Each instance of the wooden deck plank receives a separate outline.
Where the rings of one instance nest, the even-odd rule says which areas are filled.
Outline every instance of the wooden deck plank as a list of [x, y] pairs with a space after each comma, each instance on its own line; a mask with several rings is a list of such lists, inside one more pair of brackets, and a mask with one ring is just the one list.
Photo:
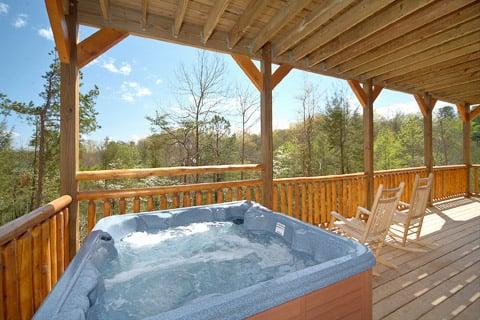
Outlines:
[[458, 320], [464, 320], [475, 319], [480, 313], [480, 299], [477, 298], [473, 303], [472, 303], [457, 316], [453, 319]]
[[[451, 319], [462, 312], [464, 310], [471, 304], [479, 299], [480, 295], [479, 288], [480, 290], [480, 278], [476, 277], [473, 281], [464, 286], [459, 288], [450, 298], [444, 301], [430, 312], [421, 317], [420, 320], [428, 320], [447, 319]], [[480, 317], [480, 311], [475, 315]]]
[[453, 295], [452, 291], [454, 291], [458, 284], [462, 286], [466, 285], [474, 280], [478, 275], [478, 271], [480, 267], [480, 263], [476, 263], [443, 283], [427, 293], [419, 299], [416, 299], [398, 309], [383, 319], [393, 320], [397, 319], [401, 320], [408, 319], [417, 319], [421, 316], [424, 315], [438, 305]]
[[378, 268], [381, 273], [380, 277], [374, 277], [373, 310], [375, 319], [480, 319], [480, 202], [478, 198], [470, 199], [456, 199], [436, 204], [431, 213], [426, 216], [422, 233], [422, 240], [435, 243], [439, 246], [426, 253], [411, 253], [389, 247], [385, 248], [382, 257], [392, 259], [400, 268], [396, 270]]

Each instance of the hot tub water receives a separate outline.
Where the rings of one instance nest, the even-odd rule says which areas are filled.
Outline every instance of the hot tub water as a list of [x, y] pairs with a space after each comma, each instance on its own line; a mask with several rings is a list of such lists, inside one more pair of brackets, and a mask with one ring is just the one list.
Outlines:
[[119, 256], [108, 263], [102, 272], [106, 291], [95, 307], [99, 319], [140, 319], [173, 309], [199, 299], [207, 299], [212, 295], [228, 293], [317, 264], [309, 255], [292, 250], [281, 237], [267, 233], [254, 233], [246, 231], [242, 225], [230, 222], [202, 222], [155, 232], [134, 232], [127, 235], [115, 244]]

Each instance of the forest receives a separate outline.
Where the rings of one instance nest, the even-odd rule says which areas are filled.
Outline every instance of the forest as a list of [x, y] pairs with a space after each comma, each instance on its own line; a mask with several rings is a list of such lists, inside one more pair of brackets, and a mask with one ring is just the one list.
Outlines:
[[[260, 163], [260, 136], [254, 129], [259, 120], [259, 95], [255, 89], [227, 83], [225, 62], [217, 55], [199, 52], [196, 60], [189, 65], [179, 65], [173, 86], [177, 99], [177, 105], [158, 105], [154, 114], [144, 115], [152, 134], [138, 141], [117, 141], [107, 138], [102, 141], [93, 141], [82, 138], [80, 144], [80, 170], [96, 170], [120, 168], [145, 168], [223, 164]], [[60, 100], [60, 64], [52, 52], [52, 63], [43, 76], [44, 88], [39, 94], [41, 103], [10, 100], [7, 93], [0, 92], [0, 225], [5, 223], [59, 196], [59, 122]], [[336, 90], [330, 96], [320, 95], [321, 90], [310, 81], [306, 80], [301, 91], [295, 93], [298, 121], [290, 124], [289, 129], [274, 130], [274, 177], [312, 176], [361, 172], [363, 167], [362, 110], [350, 103], [348, 91]], [[375, 113], [374, 142], [375, 170], [421, 166], [423, 162], [423, 120], [421, 114], [397, 114], [387, 118]], [[434, 165], [462, 164], [462, 124], [453, 105], [434, 109], [433, 129]], [[100, 128], [96, 101], [101, 89], [96, 86], [90, 88], [82, 87], [80, 97], [80, 124], [82, 137]], [[82, 187], [95, 188], [121, 188], [142, 185], [165, 185], [187, 181], [161, 177], [139, 181], [96, 182]], [[33, 132], [28, 146], [20, 148], [13, 144], [13, 128], [8, 125], [8, 119], [15, 116], [31, 125]], [[472, 163], [480, 163], [480, 117], [472, 122]], [[217, 175], [212, 178], [220, 181], [229, 177]], [[193, 177], [197, 181], [211, 177]]]

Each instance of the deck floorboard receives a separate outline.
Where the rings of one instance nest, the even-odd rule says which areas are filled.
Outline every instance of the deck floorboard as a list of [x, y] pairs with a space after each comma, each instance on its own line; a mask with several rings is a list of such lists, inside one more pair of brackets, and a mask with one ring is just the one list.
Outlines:
[[421, 236], [424, 241], [437, 244], [435, 248], [426, 253], [413, 253], [389, 247], [385, 248], [381, 255], [399, 266], [398, 270], [389, 269], [382, 266], [378, 267], [379, 277], [374, 277], [373, 284], [373, 313], [374, 319], [400, 319], [404, 320], [413, 319], [480, 319], [480, 198], [458, 199], [437, 203], [429, 212], [425, 219]]

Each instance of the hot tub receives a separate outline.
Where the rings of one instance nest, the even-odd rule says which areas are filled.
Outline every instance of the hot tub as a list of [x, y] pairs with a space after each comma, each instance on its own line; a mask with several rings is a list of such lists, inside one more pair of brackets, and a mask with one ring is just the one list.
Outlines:
[[351, 240], [335, 235], [287, 216], [275, 213], [255, 203], [241, 201], [222, 204], [108, 217], [99, 221], [63, 275], [35, 315], [35, 319], [221, 319], [299, 319], [334, 318], [371, 319], [371, 269], [376, 261], [367, 247]]

